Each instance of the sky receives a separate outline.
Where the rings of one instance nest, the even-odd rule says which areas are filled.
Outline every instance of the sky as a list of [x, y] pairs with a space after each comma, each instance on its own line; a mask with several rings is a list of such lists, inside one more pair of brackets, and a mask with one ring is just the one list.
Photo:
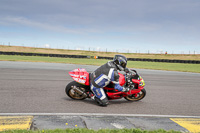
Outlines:
[[86, 50], [134, 53], [165, 53], [166, 50], [169, 54], [200, 54], [200, 0], [0, 0], [0, 45], [26, 46], [33, 47], [41, 47], [65, 49]]

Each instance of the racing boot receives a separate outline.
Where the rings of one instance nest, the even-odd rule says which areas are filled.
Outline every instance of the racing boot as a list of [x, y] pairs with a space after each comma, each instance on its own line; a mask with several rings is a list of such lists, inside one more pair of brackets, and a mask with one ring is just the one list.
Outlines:
[[94, 99], [97, 103], [100, 107], [101, 106], [106, 107], [108, 104], [109, 103], [107, 98], [105, 98], [102, 100], [101, 100], [95, 96]]

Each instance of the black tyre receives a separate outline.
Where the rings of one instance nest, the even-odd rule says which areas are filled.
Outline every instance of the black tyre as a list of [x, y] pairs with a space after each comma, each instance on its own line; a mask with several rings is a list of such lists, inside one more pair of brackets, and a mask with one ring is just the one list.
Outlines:
[[147, 90], [143, 89], [138, 93], [137, 92], [137, 97], [134, 96], [136, 95], [130, 95], [126, 97], [124, 97], [126, 100], [131, 101], [138, 101], [142, 99], [146, 96], [146, 91]]
[[73, 99], [80, 100], [86, 99], [87, 97], [86, 93], [84, 92], [86, 92], [86, 88], [87, 86], [80, 84], [74, 81], [71, 82], [66, 86], [65, 91], [68, 96]]

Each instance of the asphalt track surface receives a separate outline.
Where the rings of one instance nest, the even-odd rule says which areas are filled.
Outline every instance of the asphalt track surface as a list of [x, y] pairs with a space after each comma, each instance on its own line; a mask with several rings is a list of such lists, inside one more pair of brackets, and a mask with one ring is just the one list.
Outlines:
[[97, 68], [97, 66], [82, 65], [66, 64], [44, 63], [18, 62], [0, 61], [0, 113], [90, 113], [113, 114], [135, 114], [158, 115], [171, 115], [194, 116], [200, 116], [200, 74], [195, 73], [177, 72], [153, 70], [136, 69], [140, 75], [145, 79], [147, 95], [143, 100], [136, 102], [129, 102], [124, 99], [110, 101], [110, 104], [106, 107], [97, 106], [95, 102], [89, 99], [83, 100], [73, 100], [66, 96], [65, 91], [66, 85], [73, 80], [68, 74], [69, 71], [77, 68], [85, 68], [89, 72], [91, 72]]

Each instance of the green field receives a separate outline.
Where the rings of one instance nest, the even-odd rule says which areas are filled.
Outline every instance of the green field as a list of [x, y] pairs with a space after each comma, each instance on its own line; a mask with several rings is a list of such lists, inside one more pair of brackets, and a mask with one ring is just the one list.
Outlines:
[[[77, 64], [91, 65], [95, 65], [99, 66], [107, 62], [109, 60], [101, 59], [89, 59], [71, 58], [65, 58], [49, 57], [31, 56], [20, 56], [4, 55], [0, 55], [0, 61], [15, 61], [34, 62], [41, 62], [58, 63]], [[127, 67], [132, 68], [150, 69], [159, 70], [175, 71], [188, 72], [200, 73], [200, 64], [192, 64], [174, 63], [170, 63], [156, 62], [152, 62], [134, 61], [128, 61], [128, 63]]]
[[110, 57], [114, 57], [114, 55], [119, 54], [121, 54], [127, 57], [128, 58], [139, 58], [156, 59], [163, 59], [180, 60], [200, 60], [200, 54], [170, 54], [164, 55], [166, 54], [160, 54], [136, 53], [127, 53], [109, 52], [92, 51], [80, 50], [76, 50], [58, 49], [42, 48], [28, 47], [16, 46], [12, 46], [0, 45], [0, 51], [9, 52], [17, 52], [34, 53], [52, 54], [59, 54], [74, 55], [78, 55], [95, 56]]

